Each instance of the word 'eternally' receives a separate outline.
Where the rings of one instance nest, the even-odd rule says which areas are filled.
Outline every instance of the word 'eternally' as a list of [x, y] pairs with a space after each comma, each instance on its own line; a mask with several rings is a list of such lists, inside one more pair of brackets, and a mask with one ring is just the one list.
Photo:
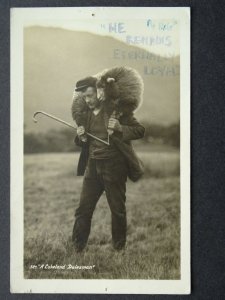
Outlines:
[[172, 52], [168, 53], [164, 56], [160, 56], [147, 51], [138, 49], [139, 50], [130, 50], [130, 51], [122, 49], [116, 48], [117, 49], [113, 49], [113, 53], [112, 55], [113, 59], [118, 60], [127, 60], [125, 59], [132, 60], [141, 61], [145, 60], [159, 62], [159, 63], [167, 61], [169, 58], [173, 63], [173, 61], [175, 58], [175, 54]]

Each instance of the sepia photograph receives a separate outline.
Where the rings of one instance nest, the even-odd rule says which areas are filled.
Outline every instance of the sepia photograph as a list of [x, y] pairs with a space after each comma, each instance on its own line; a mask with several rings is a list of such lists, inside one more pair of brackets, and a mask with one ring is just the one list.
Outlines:
[[125, 293], [190, 294], [190, 27], [190, 8], [102, 7], [77, 7], [73, 8], [17, 8], [11, 9], [11, 154], [11, 168], [15, 168], [11, 183], [11, 292], [84, 293]]

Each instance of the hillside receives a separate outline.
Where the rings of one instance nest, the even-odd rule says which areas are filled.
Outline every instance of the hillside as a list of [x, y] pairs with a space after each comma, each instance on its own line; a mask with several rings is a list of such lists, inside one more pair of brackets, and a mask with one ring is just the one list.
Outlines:
[[105, 36], [100, 36], [85, 32], [77, 32], [63, 29], [42, 27], [29, 27], [24, 30], [24, 98], [25, 120], [25, 127], [27, 131], [44, 131], [53, 128], [57, 129], [58, 124], [53, 121], [45, 119], [36, 125], [32, 121], [33, 112], [37, 110], [43, 110], [59, 117], [71, 123], [73, 123], [70, 110], [72, 94], [76, 81], [88, 75], [93, 75], [106, 68], [125, 65], [132, 67], [138, 70], [143, 78], [145, 86], [144, 99], [143, 105], [136, 114], [139, 120], [145, 120], [154, 123], [167, 125], [179, 121], [179, 57], [171, 58], [163, 58], [152, 54], [137, 47], [128, 45], [113, 38]]

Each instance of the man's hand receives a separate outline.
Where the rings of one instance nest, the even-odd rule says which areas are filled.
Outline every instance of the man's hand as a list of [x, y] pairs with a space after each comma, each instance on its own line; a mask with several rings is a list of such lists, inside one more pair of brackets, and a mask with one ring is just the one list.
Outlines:
[[122, 132], [122, 127], [120, 123], [117, 119], [111, 117], [109, 120], [108, 125], [108, 129], [110, 129], [114, 131], [117, 131]]
[[77, 127], [77, 134], [80, 138], [80, 136], [85, 134], [85, 130], [84, 126], [81, 126]]
[[87, 141], [87, 137], [85, 133], [85, 129], [84, 126], [80, 126], [78, 127], [77, 128], [77, 134], [79, 138], [82, 142], [86, 142]]

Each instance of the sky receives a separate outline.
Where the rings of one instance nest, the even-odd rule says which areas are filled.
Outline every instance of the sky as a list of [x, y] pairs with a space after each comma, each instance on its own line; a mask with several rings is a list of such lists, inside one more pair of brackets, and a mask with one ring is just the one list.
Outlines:
[[71, 30], [91, 32], [95, 34], [111, 36], [130, 45], [134, 45], [158, 55], [169, 57], [179, 55], [180, 51], [179, 42], [180, 28], [179, 24], [184, 10], [180, 11], [179, 8], [161, 8], [119, 7], [75, 7], [71, 8], [21, 8], [21, 12], [20, 16], [21, 20], [25, 26], [36, 26], [57, 27]]

